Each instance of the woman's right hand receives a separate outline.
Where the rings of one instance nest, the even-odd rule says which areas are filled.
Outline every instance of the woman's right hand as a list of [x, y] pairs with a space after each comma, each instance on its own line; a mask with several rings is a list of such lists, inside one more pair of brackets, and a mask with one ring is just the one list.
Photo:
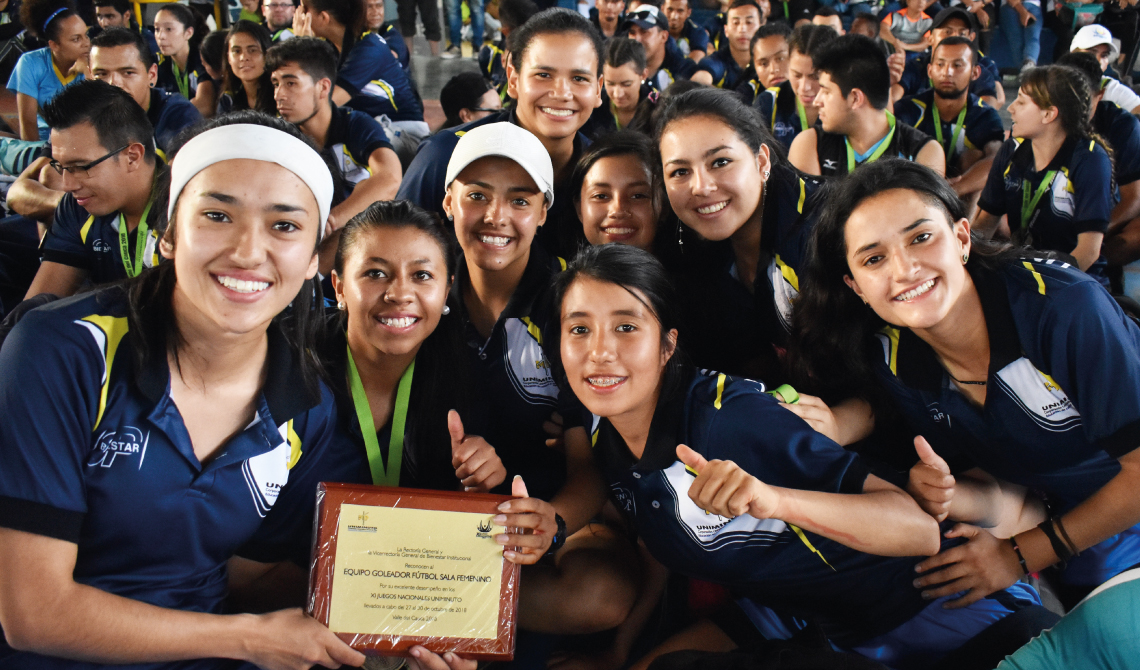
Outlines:
[[409, 670], [477, 670], [477, 661], [464, 659], [451, 652], [446, 653], [441, 656], [434, 653], [421, 646], [415, 646], [410, 649], [411, 658], [407, 661]]
[[840, 432], [837, 420], [830, 407], [818, 397], [800, 394], [799, 399], [795, 404], [779, 403], [782, 407], [795, 414], [808, 423], [811, 428], [842, 445]]
[[242, 640], [246, 652], [242, 660], [252, 663], [265, 670], [307, 670], [315, 665], [327, 668], [337, 668], [343, 665], [358, 667], [364, 663], [366, 656], [350, 647], [326, 627], [305, 613], [299, 607], [260, 615], [240, 615], [249, 622]]
[[311, 15], [305, 10], [303, 4], [296, 9], [293, 19], [292, 32], [299, 37], [314, 37], [315, 35], [312, 30], [311, 25]]
[[923, 437], [919, 436], [914, 439], [915, 448], [920, 460], [911, 468], [906, 489], [923, 510], [940, 522], [948, 517], [954, 494], [955, 481], [945, 460], [938, 456]]

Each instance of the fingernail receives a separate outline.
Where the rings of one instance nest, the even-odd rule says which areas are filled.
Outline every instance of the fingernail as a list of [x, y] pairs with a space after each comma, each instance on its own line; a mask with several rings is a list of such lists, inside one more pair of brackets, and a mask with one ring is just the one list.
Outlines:
[[497, 509], [502, 512], [506, 512], [509, 511], [509, 502], [504, 502], [499, 505]]
[[934, 597], [926, 592], [921, 592], [921, 597], [925, 600], [930, 600]]
[[508, 536], [504, 534], [500, 534], [495, 536], [494, 538], [497, 543], [502, 545], [506, 545], [508, 541]]
[[914, 580], [912, 583], [913, 587], [917, 588], [921, 588], [922, 586], [920, 580]]
[[921, 564], [914, 566], [915, 573], [921, 573], [923, 572]]
[[505, 524], [507, 520], [506, 515], [500, 514], [493, 517], [492, 520], [495, 523], [501, 525]]
[[517, 556], [516, 552], [508, 550], [507, 550], [503, 552], [504, 559], [505, 558], [509, 560], [513, 559]]
[[421, 651], [417, 648], [413, 648], [411, 651], [411, 655], [416, 658], [419, 659], [421, 655]]
[[519, 480], [521, 479], [521, 475], [517, 474], [513, 477], [513, 480]]

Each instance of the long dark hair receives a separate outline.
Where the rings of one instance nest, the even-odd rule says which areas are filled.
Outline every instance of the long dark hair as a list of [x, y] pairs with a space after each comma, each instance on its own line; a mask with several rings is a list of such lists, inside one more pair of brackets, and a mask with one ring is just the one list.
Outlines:
[[1092, 139], [1103, 147], [1111, 159], [1112, 150], [1108, 143], [1095, 132], [1090, 116], [1094, 91], [1086, 75], [1075, 67], [1066, 64], [1032, 68], [1023, 74], [1020, 81], [1020, 87], [1034, 102], [1040, 108], [1056, 107], [1058, 111], [1058, 121], [1069, 137]]
[[[850, 275], [845, 238], [845, 226], [853, 211], [867, 199], [889, 190], [908, 190], [945, 213], [948, 226], [966, 217], [966, 208], [948, 183], [938, 174], [921, 164], [901, 159], [884, 159], [867, 165], [840, 181], [829, 183], [823, 199], [826, 203], [809, 239], [805, 267], [800, 273], [800, 292], [795, 305], [789, 355], [789, 366], [797, 387], [834, 399], [858, 396], [877, 402], [881, 400], [875, 390], [871, 338], [887, 324], [845, 284], [844, 277]], [[1025, 251], [1006, 244], [987, 241], [975, 236], [972, 240], [967, 268], [993, 270], [1024, 255]], [[1033, 256], [1042, 257], [1046, 252], [1032, 251]]]
[[24, 0], [19, 9], [19, 17], [22, 24], [29, 33], [46, 41], [58, 41], [60, 26], [62, 20], [78, 14], [75, 4], [70, 0]]
[[683, 389], [691, 368], [682, 348], [683, 333], [680, 301], [664, 266], [650, 253], [633, 246], [617, 244], [583, 247], [564, 271], [555, 277], [552, 287], [552, 296], [555, 318], [551, 319], [543, 338], [550, 343], [552, 372], [563, 388], [569, 388], [560, 353], [562, 304], [569, 289], [579, 278], [585, 277], [622, 287], [644, 304], [656, 318], [660, 326], [661, 347], [668, 347], [667, 333], [675, 328], [678, 332], [677, 343], [664, 371], [659, 400], [667, 400]]
[[[176, 282], [174, 262], [164, 262], [123, 283], [129, 299], [129, 336], [134, 338], [136, 375], [141, 374], [148, 366], [163, 363], [170, 356], [178, 366], [179, 350], [185, 343], [173, 310], [173, 293]], [[319, 384], [323, 371], [314, 349], [321, 330], [321, 320], [316, 308], [324, 302], [319, 280], [315, 278], [304, 282], [290, 306], [273, 319], [298, 358], [306, 389], [312, 398], [319, 398]], [[286, 133], [317, 149], [310, 140], [291, 124], [258, 112], [241, 111], [203, 122], [184, 131], [175, 140], [169, 153], [172, 162], [182, 147], [191, 139], [211, 129], [234, 124], [251, 124], [269, 127]], [[173, 218], [162, 227], [162, 238], [173, 242], [176, 235], [177, 218]], [[165, 212], [168, 193], [156, 201], [155, 207]]]
[[[267, 63], [264, 59], [272, 44], [271, 36], [265, 27], [248, 20], [239, 20], [227, 32], [225, 42], [225, 54], [222, 60], [223, 72], [223, 90], [233, 98], [236, 105], [234, 110], [253, 109], [272, 115], [276, 114], [274, 91]], [[234, 73], [229, 61], [229, 51], [233, 37], [238, 34], [250, 35], [259, 45], [262, 51], [264, 68], [257, 85], [257, 103], [255, 108], [250, 106], [243, 82]]]
[[[431, 488], [456, 488], [456, 481], [451, 463], [450, 435], [447, 425], [447, 410], [456, 409], [465, 421], [471, 419], [463, 412], [470, 407], [470, 380], [464, 355], [465, 346], [459, 321], [456, 317], [443, 316], [436, 328], [423, 342], [416, 357], [416, 365], [409, 403], [412, 408], [406, 424], [407, 444], [414, 446], [406, 452], [405, 467], [414, 485]], [[455, 277], [457, 252], [455, 240], [444, 228], [438, 216], [405, 200], [375, 202], [348, 222], [342, 231], [333, 266], [339, 277], [343, 278], [346, 259], [350, 257], [362, 238], [376, 230], [412, 228], [428, 236], [437, 244], [444, 259], [449, 280]], [[350, 397], [347, 379], [335, 379], [333, 383], [342, 397]], [[339, 326], [343, 331], [348, 315], [342, 311]], [[342, 350], [331, 353], [340, 361], [345, 355]]]
[[342, 43], [340, 47], [340, 63], [344, 61], [349, 52], [365, 31], [366, 15], [363, 0], [303, 0], [303, 4], [312, 12], [327, 12], [331, 18], [344, 26], [345, 31]]

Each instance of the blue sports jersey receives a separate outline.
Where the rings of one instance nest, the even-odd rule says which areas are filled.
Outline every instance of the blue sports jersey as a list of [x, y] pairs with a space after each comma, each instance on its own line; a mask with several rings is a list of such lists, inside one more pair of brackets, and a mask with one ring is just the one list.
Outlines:
[[191, 102], [177, 93], [172, 93], [156, 88], [150, 90], [150, 104], [147, 115], [154, 129], [154, 136], [157, 150], [165, 162], [167, 152], [178, 133], [201, 120], [201, 115]]
[[[315, 398], [306, 391], [294, 351], [276, 326], [269, 328], [266, 382], [256, 401], [254, 421], [224, 444], [211, 461], [201, 464], [189, 441], [187, 429], [170, 395], [170, 373], [165, 354], [154, 365], [139, 370], [135, 361], [137, 341], [129, 326], [124, 289], [115, 287], [58, 302], [29, 312], [11, 333], [0, 352], [0, 414], [21, 420], [0, 422], [0, 526], [63, 540], [79, 545], [74, 577], [78, 583], [159, 607], [220, 614], [227, 591], [226, 561], [236, 554], [260, 562], [292, 561], [308, 565], [316, 484], [348, 474], [337, 460], [355, 453], [333, 441], [335, 408], [326, 387]], [[13, 651], [0, 641], [0, 666], [19, 669], [74, 668], [77, 662]], [[231, 667], [239, 664], [215, 659], [194, 662], [140, 664], [133, 668], [174, 669]]]
[[[405, 172], [396, 198], [409, 200], [421, 207], [436, 212], [447, 221], [442, 205], [446, 190], [446, 168], [460, 137], [473, 128], [496, 122], [509, 122], [519, 126], [513, 107], [436, 134], [422, 143], [415, 157]], [[584, 236], [573, 203], [573, 195], [570, 191], [568, 178], [554, 184], [554, 201], [548, 210], [545, 223], [536, 234], [535, 243], [545, 248], [550, 254], [571, 257], [575, 254]], [[582, 152], [591, 142], [580, 131], [574, 139], [574, 151], [570, 164], [576, 164]]]
[[1140, 121], [1135, 116], [1114, 103], [1102, 100], [1097, 106], [1093, 118], [1093, 128], [1113, 148], [1113, 170], [1116, 184], [1120, 186], [1140, 180]]
[[[926, 89], [932, 87], [927, 68], [931, 57], [928, 52], [907, 59], [902, 77], [899, 82], [907, 96], [913, 96]], [[970, 93], [979, 97], [995, 97], [1000, 80], [1000, 74], [996, 64], [992, 59], [979, 55], [980, 74], [978, 78], [971, 81], [969, 88]]]
[[[790, 82], [786, 81], [777, 86], [767, 89], [756, 96], [753, 106], [760, 110], [761, 116], [776, 140], [780, 142], [786, 149], [790, 149], [791, 143], [799, 133], [811, 126], [806, 125], [806, 116], [800, 117], [800, 105]], [[817, 118], [816, 126], [822, 128]]]
[[675, 40], [670, 36], [665, 44], [665, 56], [661, 67], [646, 79], [646, 83], [659, 92], [663, 91], [676, 80], [688, 80], [697, 69], [697, 64], [685, 57], [677, 45]]
[[697, 25], [691, 18], [687, 20], [682, 28], [680, 37], [675, 38], [677, 44], [682, 53], [687, 56], [693, 51], [705, 52], [707, 55], [710, 40], [708, 31]]
[[709, 37], [709, 47], [714, 51], [718, 50], [721, 45], [725, 43], [725, 35], [724, 30], [726, 19], [726, 14], [722, 12], [716, 14], [708, 20], [704, 27]]
[[481, 47], [478, 57], [479, 68], [484, 78], [490, 82], [498, 93], [501, 101], [505, 103], [510, 99], [507, 93], [507, 78], [505, 65], [503, 61], [506, 46], [504, 38], [499, 44], [487, 43]]
[[380, 35], [387, 43], [390, 49], [396, 53], [397, 60], [402, 67], [407, 71], [410, 67], [410, 54], [406, 43], [396, 25], [395, 21], [385, 23], [380, 31]]
[[[636, 461], [623, 439], [607, 419], [593, 419], [594, 452], [618, 509], [623, 512], [655, 559], [674, 572], [728, 586], [732, 593], [784, 615], [816, 621], [834, 644], [849, 648], [890, 632], [927, 609], [928, 603], [912, 584], [920, 557], [894, 558], [869, 555], [777, 519], [758, 519], [746, 514], [732, 519], [706, 513], [687, 496], [695, 475], [676, 457], [677, 444], [685, 444], [708, 460], [730, 460], [760, 480], [774, 486], [841, 494], [861, 494], [870, 472], [859, 456], [844, 449], [814, 430], [766, 393], [762, 383], [713, 372], [688, 372], [679, 391], [658, 403], [641, 459]], [[949, 634], [962, 625], [972, 626], [970, 610], [941, 610], [943, 632]]]
[[[985, 315], [991, 350], [985, 407], [980, 410], [954, 388], [930, 347], [907, 329], [886, 328], [876, 344], [877, 376], [914, 432], [923, 435], [956, 473], [978, 467], [999, 478], [1044, 492], [1061, 513], [1086, 500], [1121, 470], [1116, 459], [1140, 446], [1140, 330], [1096, 281], [1066, 263], [1030, 260], [1005, 265], [1000, 271], [971, 269]], [[1140, 527], [1102, 543], [1116, 549], [1106, 554], [1093, 547], [1072, 561], [1065, 577], [1073, 583], [1096, 585], [1140, 560]]]
[[170, 57], [159, 55], [157, 64], [158, 68], [156, 88], [182, 95], [189, 100], [195, 97], [198, 83], [202, 81], [211, 81], [202, 62], [197, 48], [191, 48], [188, 55], [186, 71], [181, 73], [181, 77], [176, 76], [174, 70], [174, 60]]
[[334, 104], [332, 110], [332, 117], [326, 133], [325, 143], [322, 153], [331, 157], [339, 172], [337, 183], [337, 199], [342, 200], [350, 195], [358, 183], [372, 176], [369, 159], [375, 151], [384, 148], [393, 149], [382, 126], [373, 117], [346, 107], [339, 107]]
[[411, 84], [407, 73], [396, 59], [386, 41], [375, 33], [366, 33], [355, 43], [344, 57], [338, 70], [336, 84], [352, 95], [347, 106], [373, 116], [387, 115], [393, 121], [423, 121], [423, 105]]
[[696, 71], [705, 71], [712, 75], [714, 87], [730, 90], [734, 90], [742, 83], [746, 81], [745, 75], [746, 69], [739, 66], [733, 57], [727, 43], [722, 48], [706, 56], [697, 64]]
[[[995, 158], [978, 204], [981, 209], [996, 216], [1007, 215], [1010, 233], [1014, 242], [1043, 250], [1070, 253], [1076, 248], [1079, 233], [1106, 231], [1111, 212], [1116, 202], [1112, 180], [1112, 165], [1106, 152], [1094, 140], [1069, 137], [1043, 172], [1036, 171], [1031, 141], [1015, 138], [1006, 141]], [[1028, 185], [1031, 196], [1050, 173], [1054, 175], [1050, 186], [1026, 221], [1022, 221], [1023, 192]], [[1107, 285], [1105, 260], [1102, 256], [1088, 269], [1088, 273]]]
[[[121, 253], [119, 233], [120, 216], [118, 212], [96, 217], [78, 205], [73, 196], [69, 193], [64, 195], [56, 209], [52, 226], [44, 237], [41, 247], [43, 260], [78, 268], [86, 272], [90, 281], [95, 284], [101, 284], [126, 279], [127, 275]], [[158, 236], [156, 230], [151, 226], [144, 246], [143, 267], [154, 267], [160, 262], [156, 247]], [[138, 227], [128, 233], [128, 250], [132, 258], [136, 251]], [[149, 223], [153, 225], [155, 216], [152, 211]]]
[[[959, 158], [968, 150], [983, 150], [986, 145], [992, 142], [1002, 142], [1006, 136], [999, 113], [991, 107], [984, 104], [975, 94], [967, 94], [966, 114], [958, 131], [957, 114], [952, 118], [940, 117], [941, 125], [942, 146], [947, 158], [947, 177], [954, 177], [961, 174]], [[934, 115], [935, 94], [934, 89], [928, 89], [913, 96], [904, 98], [895, 105], [894, 112], [897, 119], [937, 140]], [[958, 133], [957, 144], [950, 148], [956, 132]]]
[[[60, 72], [55, 65], [49, 48], [45, 47], [21, 54], [7, 84], [7, 89], [15, 93], [21, 93], [35, 99], [38, 106], [44, 105], [57, 95], [66, 85], [84, 78], [82, 73], [68, 76]], [[37, 124], [40, 139], [45, 140], [49, 139], [50, 129], [43, 117], [37, 114]]]

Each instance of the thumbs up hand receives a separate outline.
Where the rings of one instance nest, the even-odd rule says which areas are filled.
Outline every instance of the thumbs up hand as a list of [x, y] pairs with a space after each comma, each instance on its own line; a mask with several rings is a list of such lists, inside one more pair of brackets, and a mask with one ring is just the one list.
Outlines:
[[747, 514], [759, 519], [772, 518], [776, 516], [780, 500], [778, 491], [745, 471], [732, 461], [707, 460], [700, 454], [683, 444], [676, 449], [678, 458], [691, 471], [697, 474], [687, 493], [694, 503], [707, 512], [730, 518]]
[[486, 492], [505, 481], [506, 469], [494, 448], [481, 437], [466, 434], [459, 414], [454, 409], [448, 412], [448, 428], [451, 439], [452, 465], [456, 470], [456, 476], [462, 483], [466, 491]]
[[940, 522], [946, 519], [949, 514], [954, 493], [955, 481], [946, 462], [937, 454], [923, 437], [917, 436], [914, 441], [919, 460], [911, 469], [906, 489], [923, 510]]

